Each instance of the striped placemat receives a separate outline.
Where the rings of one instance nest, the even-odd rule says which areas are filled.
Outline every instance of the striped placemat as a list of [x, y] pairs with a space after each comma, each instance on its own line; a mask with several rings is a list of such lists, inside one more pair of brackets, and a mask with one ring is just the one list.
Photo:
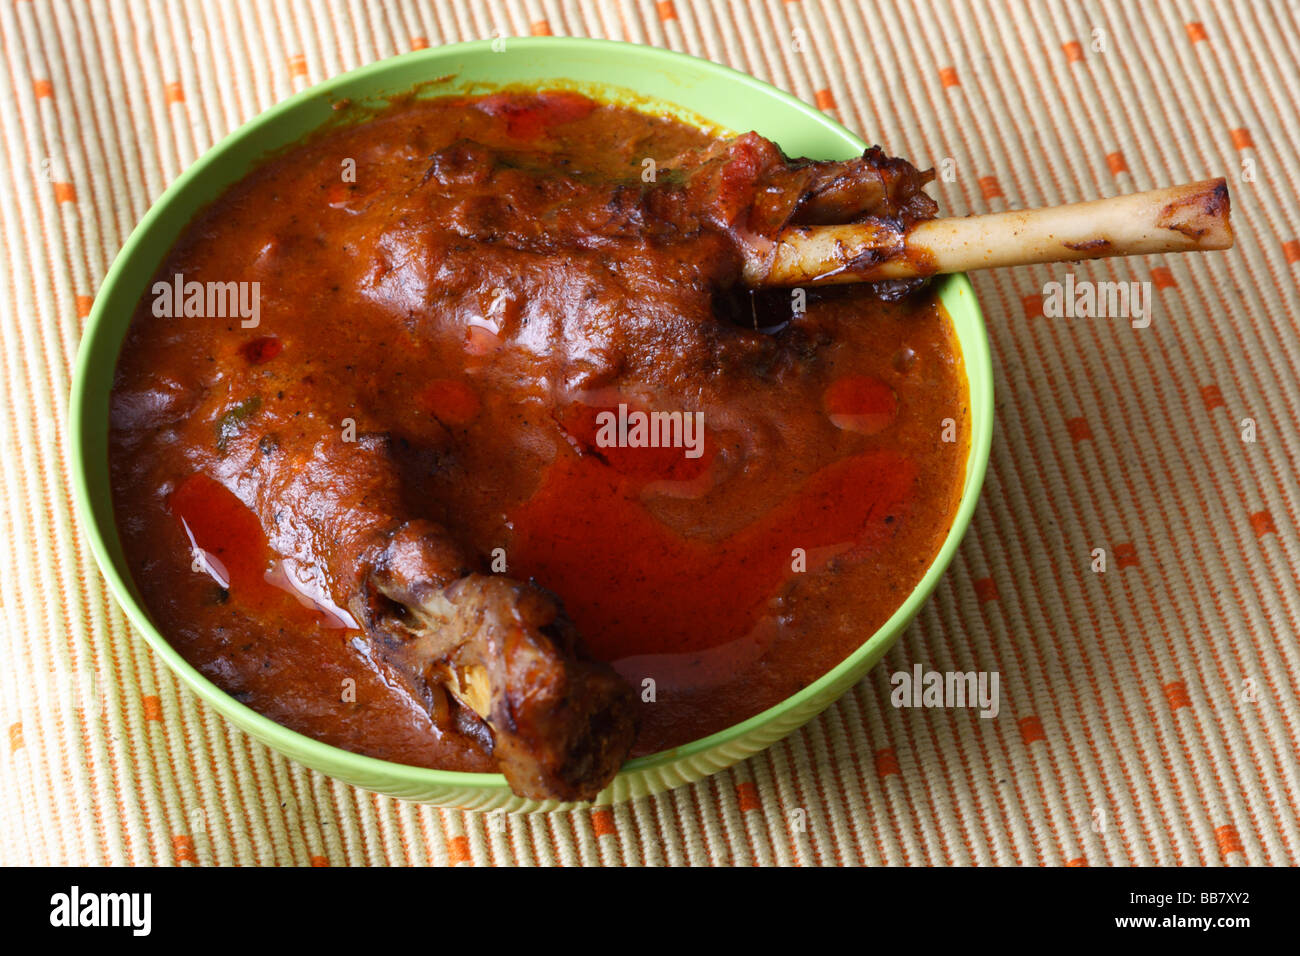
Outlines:
[[[1297, 611], [1300, 301], [1299, 27], [1296, 2], [1099, 2], [591, 2], [71, 2], [7, 0], [0, 7], [0, 71], [3, 382], [0, 726], [0, 863], [211, 864], [1295, 864], [1297, 855]], [[661, 45], [729, 64], [791, 91], [896, 153], [947, 171], [934, 190], [950, 214], [1048, 204], [1227, 175], [1239, 242], [1230, 254], [1126, 260], [1078, 266], [1077, 279], [1151, 283], [1151, 324], [1044, 317], [1044, 285], [1064, 275], [1050, 266], [1005, 270], [974, 279], [991, 328], [998, 394], [995, 446], [980, 510], [937, 594], [879, 669], [818, 720], [762, 755], [696, 785], [610, 809], [493, 819], [380, 798], [313, 773], [254, 743], [178, 686], [109, 598], [71, 508], [67, 409], [72, 361], [97, 285], [129, 231], [168, 182], [225, 133], [298, 89], [358, 65], [420, 47], [494, 34], [591, 35]], [[998, 672], [1001, 712], [891, 707], [891, 672], [922, 670]]]

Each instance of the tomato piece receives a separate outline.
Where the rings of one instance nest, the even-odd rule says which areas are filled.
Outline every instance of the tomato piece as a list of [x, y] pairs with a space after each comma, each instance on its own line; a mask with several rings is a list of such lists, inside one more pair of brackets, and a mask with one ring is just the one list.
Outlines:
[[263, 364], [278, 356], [283, 349], [283, 343], [275, 336], [266, 336], [251, 340], [240, 346], [240, 352], [249, 363], [255, 365]]

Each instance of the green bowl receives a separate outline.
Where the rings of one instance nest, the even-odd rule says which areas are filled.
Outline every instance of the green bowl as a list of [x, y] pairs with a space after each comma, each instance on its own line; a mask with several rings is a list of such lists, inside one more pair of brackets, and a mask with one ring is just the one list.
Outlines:
[[[755, 130], [780, 144], [789, 155], [842, 160], [861, 154], [867, 144], [820, 111], [759, 80], [717, 64], [665, 50], [617, 42], [571, 38], [522, 38], [459, 44], [414, 52], [357, 69], [293, 96], [237, 130], [203, 156], [168, 188], [132, 233], [99, 289], [80, 347], [71, 398], [75, 497], [96, 558], [117, 600], [152, 647], [193, 691], [254, 738], [311, 768], [366, 789], [406, 799], [468, 809], [517, 811], [553, 809], [562, 805], [514, 797], [501, 775], [438, 771], [393, 763], [344, 751], [285, 728], [233, 699], [190, 665], [153, 625], [131, 578], [116, 531], [107, 452], [109, 395], [119, 350], [135, 308], [166, 253], [194, 215], [271, 152], [294, 143], [339, 116], [335, 105], [344, 99], [362, 108], [382, 105], [388, 97], [418, 89], [421, 95], [446, 95], [512, 84], [562, 86], [731, 131]], [[973, 289], [964, 274], [943, 279], [935, 288], [956, 329], [969, 379], [972, 438], [962, 501], [948, 536], [924, 577], [893, 616], [850, 656], [823, 677], [781, 703], [726, 730], [673, 749], [629, 761], [596, 802], [611, 803], [654, 793], [705, 777], [767, 747], [820, 713], [878, 662], [926, 600], [951, 559], [971, 520], [988, 460], [992, 434], [993, 384], [987, 335]]]

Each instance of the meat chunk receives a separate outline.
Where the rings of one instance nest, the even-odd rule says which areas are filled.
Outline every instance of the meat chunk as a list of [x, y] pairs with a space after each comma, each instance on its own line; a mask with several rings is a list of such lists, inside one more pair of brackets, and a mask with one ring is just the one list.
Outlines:
[[460, 723], [480, 721], [500, 771], [519, 796], [569, 801], [593, 799], [612, 779], [632, 746], [636, 729], [632, 690], [608, 665], [589, 659], [557, 599], [534, 584], [482, 573], [448, 531], [427, 519], [410, 517], [388, 438], [372, 434], [350, 443], [314, 414], [275, 422], [272, 412], [249, 420], [237, 435], [229, 436], [217, 476], [259, 516], [273, 550], [296, 563], [298, 577], [343, 604], [363, 630], [373, 650], [405, 684], [409, 693], [435, 717], [447, 711], [446, 692], [466, 711], [456, 715]]
[[470, 574], [442, 587], [427, 575], [408, 571], [421, 565], [426, 539], [437, 548], [437, 531], [430, 540], [419, 534], [405, 534], [379, 565], [374, 580], [379, 594], [398, 604], [398, 614], [380, 612], [368, 618], [368, 628], [381, 642], [386, 656], [414, 678], [421, 689], [445, 688], [486, 722], [493, 732], [495, 758], [515, 793], [528, 797], [586, 801], [595, 797], [617, 771], [632, 744], [636, 727], [629, 686], [606, 665], [585, 659], [575, 631], [556, 599], [539, 587], [498, 576]]
[[[735, 286], [748, 271], [740, 263], [770, 255], [779, 232], [788, 226], [879, 222], [900, 231], [937, 216], [938, 205], [923, 189], [935, 176], [873, 146], [860, 157], [842, 162], [789, 159], [772, 141], [751, 132], [673, 158], [650, 179], [593, 175], [560, 154], [533, 149], [500, 149], [463, 139], [434, 154], [410, 201], [420, 202], [419, 190], [435, 204], [454, 203], [448, 226], [461, 237], [488, 244], [547, 254], [619, 244], [697, 242], [707, 234], [726, 237], [731, 255], [718, 256], [711, 280], [717, 287]], [[882, 283], [876, 291], [895, 296], [900, 285]]]

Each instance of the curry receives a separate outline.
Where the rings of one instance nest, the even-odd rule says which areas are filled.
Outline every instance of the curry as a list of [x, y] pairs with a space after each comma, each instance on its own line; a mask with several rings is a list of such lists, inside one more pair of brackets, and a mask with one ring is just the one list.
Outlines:
[[363, 123], [336, 127], [263, 163], [196, 217], [166, 257], [122, 347], [112, 396], [110, 452], [117, 527], [135, 580], [157, 627], [190, 662], [235, 698], [282, 724], [337, 747], [422, 767], [503, 773], [522, 795], [589, 800], [627, 758], [682, 745], [755, 715], [822, 676], [889, 619], [932, 563], [960, 502], [969, 440], [966, 381], [953, 329], [921, 281], [801, 288], [750, 288], [744, 269], [789, 224], [933, 218], [923, 173], [875, 151], [845, 165], [790, 160], [756, 134], [728, 138], [667, 118], [562, 92], [506, 93], [400, 102]]

